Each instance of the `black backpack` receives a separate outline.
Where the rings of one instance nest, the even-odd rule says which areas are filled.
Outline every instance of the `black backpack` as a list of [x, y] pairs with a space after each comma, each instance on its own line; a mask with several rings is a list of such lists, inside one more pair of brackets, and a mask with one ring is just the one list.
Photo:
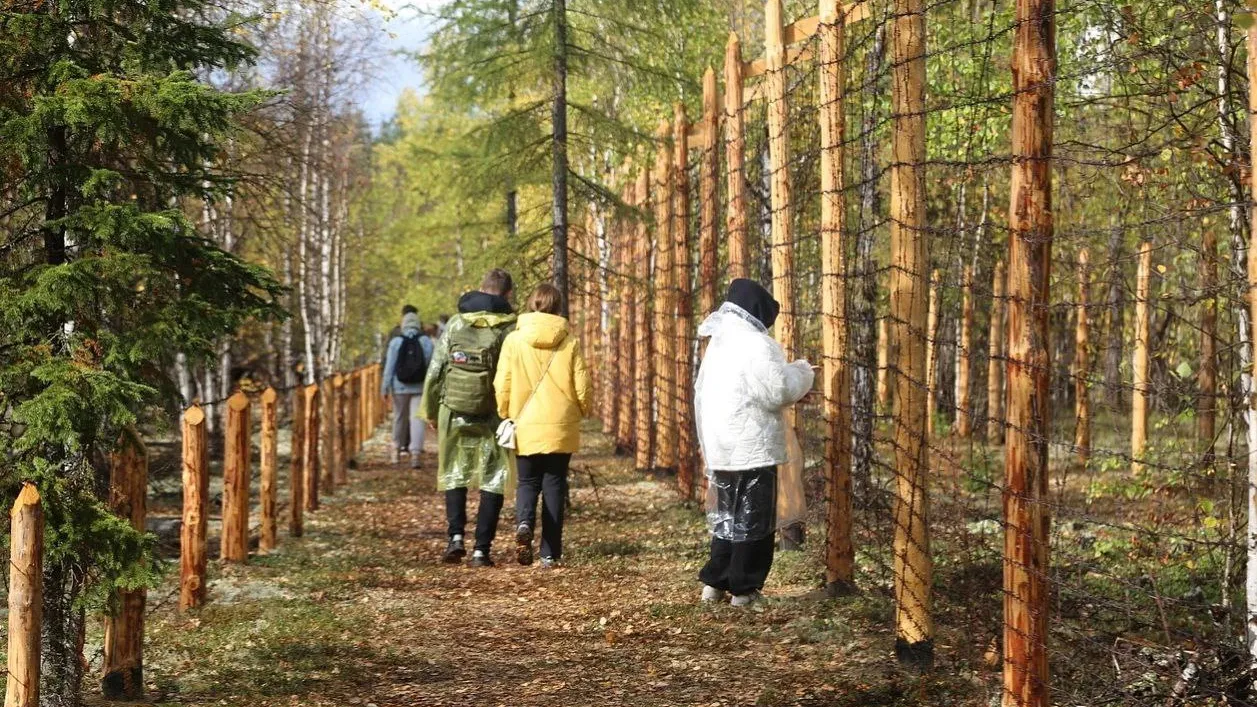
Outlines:
[[395, 371], [395, 376], [398, 381], [405, 384], [418, 384], [423, 383], [426, 376], [428, 365], [420, 340], [420, 335], [410, 336], [403, 335]]

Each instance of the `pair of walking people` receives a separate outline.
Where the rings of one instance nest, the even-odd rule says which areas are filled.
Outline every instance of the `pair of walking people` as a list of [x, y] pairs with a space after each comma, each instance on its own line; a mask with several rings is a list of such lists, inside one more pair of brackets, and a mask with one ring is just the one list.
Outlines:
[[[562, 295], [550, 285], [541, 285], [528, 300], [529, 312], [516, 316], [511, 303], [514, 287], [510, 274], [495, 268], [486, 275], [479, 290], [464, 294], [434, 348], [424, 382], [419, 417], [436, 426], [438, 437], [437, 487], [445, 496], [448, 543], [442, 559], [453, 564], [464, 558], [468, 490], [479, 490], [479, 503], [471, 564], [477, 567], [493, 566], [491, 551], [503, 505], [518, 464], [519, 483], [516, 501], [518, 562], [530, 565], [538, 495], [543, 496], [543, 538], [541, 552], [543, 566], [552, 566], [560, 560], [568, 464], [579, 446], [580, 421], [589, 408], [590, 384], [575, 341], [561, 312]], [[499, 445], [497, 431], [505, 418], [515, 422], [515, 451]]]

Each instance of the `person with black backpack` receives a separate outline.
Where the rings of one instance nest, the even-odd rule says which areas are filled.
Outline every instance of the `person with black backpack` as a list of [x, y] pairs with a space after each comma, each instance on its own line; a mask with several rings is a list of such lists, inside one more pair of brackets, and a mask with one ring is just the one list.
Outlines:
[[496, 436], [499, 420], [493, 383], [503, 339], [513, 330], [517, 319], [509, 300], [514, 286], [510, 275], [499, 268], [486, 274], [479, 291], [468, 292], [459, 299], [458, 313], [449, 319], [445, 331], [437, 343], [424, 385], [420, 416], [437, 427], [439, 452], [437, 486], [445, 495], [449, 543], [442, 557], [446, 563], [457, 563], [465, 556], [464, 537], [468, 488], [479, 488], [480, 498], [474, 549], [470, 564], [475, 567], [493, 567], [490, 551], [513, 470], [509, 452], [498, 445]]
[[426, 427], [419, 417], [419, 407], [429, 364], [433, 357], [434, 345], [431, 338], [423, 334], [420, 318], [416, 312], [408, 312], [403, 316], [399, 333], [390, 340], [387, 351], [381, 385], [381, 395], [392, 395], [394, 413], [392, 463], [398, 463], [401, 453], [409, 453], [411, 469], [421, 469], [421, 459]]

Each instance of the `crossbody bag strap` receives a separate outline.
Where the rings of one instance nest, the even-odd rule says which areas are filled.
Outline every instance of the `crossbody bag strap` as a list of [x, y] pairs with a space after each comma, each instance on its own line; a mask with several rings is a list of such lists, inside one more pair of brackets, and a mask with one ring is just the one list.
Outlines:
[[521, 408], [519, 412], [515, 417], [517, 421], [523, 414], [544, 382], [547, 376], [552, 363], [557, 355], [557, 350], [555, 350], [548, 361], [542, 372], [540, 379]]

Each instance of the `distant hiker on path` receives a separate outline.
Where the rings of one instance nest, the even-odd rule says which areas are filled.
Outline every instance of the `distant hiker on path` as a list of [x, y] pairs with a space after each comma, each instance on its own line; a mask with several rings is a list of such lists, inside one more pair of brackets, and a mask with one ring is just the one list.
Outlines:
[[768, 334], [779, 313], [779, 303], [758, 283], [743, 278], [731, 282], [725, 302], [699, 327], [699, 336], [712, 338], [701, 364], [696, 384], [696, 417], [709, 484], [715, 494], [715, 507], [707, 509], [712, 535], [709, 560], [698, 575], [704, 585], [701, 597], [704, 602], [720, 601], [731, 592], [733, 606], [746, 606], [758, 600], [773, 561], [776, 524], [776, 467], [788, 460], [783, 410], [803, 398], [813, 386], [814, 369], [804, 360], [787, 363], [782, 346]]
[[499, 416], [514, 421], [514, 438], [519, 478], [516, 498], [517, 560], [522, 566], [533, 563], [533, 543], [538, 497], [542, 496], [541, 567], [553, 568], [562, 557], [562, 534], [567, 493], [568, 469], [572, 454], [579, 450], [581, 421], [589, 412], [592, 385], [576, 339], [570, 333], [567, 319], [559, 315], [563, 297], [557, 288], [543, 283], [528, 299], [529, 312], [519, 317], [517, 328], [504, 341], [494, 384]]
[[399, 462], [401, 454], [409, 453], [411, 469], [420, 469], [426, 426], [419, 416], [419, 405], [428, 368], [434, 352], [433, 340], [424, 334], [418, 313], [412, 311], [404, 313], [398, 333], [390, 339], [386, 353], [381, 385], [381, 395], [391, 395], [393, 403], [393, 446], [390, 460], [395, 464]]
[[510, 302], [513, 286], [511, 276], [499, 268], [487, 273], [479, 290], [463, 295], [458, 304], [458, 313], [449, 319], [444, 335], [438, 340], [424, 385], [420, 415], [437, 426], [439, 443], [437, 486], [445, 495], [449, 542], [442, 559], [453, 564], [465, 556], [464, 537], [468, 488], [480, 488], [480, 500], [471, 566], [492, 567], [490, 551], [510, 479], [512, 465], [508, 450], [499, 447], [495, 435], [499, 422], [493, 382], [502, 342], [517, 322]]
[[[387, 361], [388, 345], [395, 338], [401, 335], [402, 328], [400, 324], [394, 326], [389, 332], [385, 341], [385, 346], [381, 356], [381, 366], [385, 365]], [[401, 315], [403, 318], [407, 314], [413, 313], [418, 314], [418, 309], [413, 305], [407, 304], [402, 307]]]

